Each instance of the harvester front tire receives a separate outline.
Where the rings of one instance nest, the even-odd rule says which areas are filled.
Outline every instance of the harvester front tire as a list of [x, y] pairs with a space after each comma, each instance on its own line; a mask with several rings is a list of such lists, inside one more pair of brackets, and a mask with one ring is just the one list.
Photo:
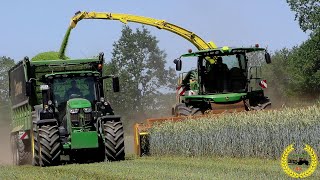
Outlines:
[[191, 115], [194, 116], [198, 116], [203, 115], [203, 114], [200, 108], [191, 108]]
[[110, 161], [118, 161], [123, 160], [125, 159], [125, 155], [124, 136], [124, 131], [123, 127], [122, 122], [121, 122], [108, 121], [104, 123], [104, 127], [105, 145], [105, 151], [106, 159]]
[[[38, 129], [38, 137], [37, 141], [39, 141], [39, 162], [40, 166], [51, 166], [58, 165], [60, 161], [61, 147], [59, 135], [59, 131], [57, 126], [46, 125], [42, 126]], [[36, 148], [36, 143], [35, 146]]]
[[184, 105], [180, 105], [176, 107], [177, 109], [177, 116], [187, 116], [191, 115], [192, 111], [191, 109], [187, 107], [183, 104]]
[[196, 116], [203, 115], [203, 114], [200, 108], [188, 107], [187, 108], [184, 104], [184, 106], [178, 106], [177, 109], [177, 115], [180, 116]]

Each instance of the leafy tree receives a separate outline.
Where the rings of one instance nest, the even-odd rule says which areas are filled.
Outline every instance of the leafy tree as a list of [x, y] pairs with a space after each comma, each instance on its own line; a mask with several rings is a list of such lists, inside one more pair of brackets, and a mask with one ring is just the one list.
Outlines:
[[320, 85], [320, 33], [316, 31], [311, 34], [310, 38], [301, 44], [300, 46], [296, 46], [291, 49], [287, 49], [285, 48], [275, 53], [272, 58], [273, 59], [272, 64], [264, 66], [264, 73], [270, 85], [267, 91], [271, 93], [271, 99], [279, 100], [283, 102], [287, 101], [288, 102], [293, 101], [300, 102], [300, 103], [304, 101], [309, 103], [317, 99], [320, 95], [319, 89]]
[[[163, 97], [165, 92], [174, 88], [176, 81], [176, 77], [174, 69], [165, 67], [166, 61], [166, 55], [164, 51], [159, 49], [158, 44], [158, 40], [144, 27], [141, 29], [136, 29], [135, 32], [127, 26], [124, 26], [122, 30], [122, 34], [119, 40], [113, 44], [114, 49], [113, 49], [111, 62], [108, 65], [106, 74], [114, 74], [119, 75], [121, 92], [119, 93], [109, 93], [109, 98], [113, 106], [118, 114], [127, 119], [132, 123], [135, 121], [143, 119], [150, 116], [154, 113], [154, 110], [159, 110], [163, 109]], [[170, 109], [170, 106], [165, 108]], [[131, 125], [133, 124], [127, 123], [125, 123]]]
[[290, 82], [289, 87], [295, 94], [305, 94], [305, 93], [309, 94], [318, 95], [320, 94], [319, 90], [320, 84], [320, 32], [316, 32], [310, 36], [310, 38], [306, 41], [298, 48], [293, 49], [292, 55], [289, 59], [290, 67], [289, 71], [291, 72], [291, 78]]
[[287, 0], [287, 2], [289, 5], [291, 9], [291, 10], [295, 12], [295, 20], [298, 20], [299, 24], [301, 28], [304, 32], [308, 30], [314, 31], [315, 30], [319, 28], [320, 28], [320, 4], [319, 0]]
[[0, 109], [3, 104], [4, 103], [8, 102], [9, 92], [9, 80], [8, 73], [9, 69], [13, 67], [15, 64], [14, 60], [9, 57], [3, 56], [1, 57], [0, 58]]

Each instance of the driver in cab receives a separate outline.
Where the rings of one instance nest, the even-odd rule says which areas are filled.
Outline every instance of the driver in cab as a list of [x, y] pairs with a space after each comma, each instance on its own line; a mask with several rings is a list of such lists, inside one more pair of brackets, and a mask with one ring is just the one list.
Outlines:
[[66, 92], [66, 96], [67, 98], [71, 98], [70, 96], [74, 94], [80, 96], [82, 96], [83, 95], [81, 91], [77, 86], [77, 84], [75, 80], [72, 80], [71, 83], [71, 88]]

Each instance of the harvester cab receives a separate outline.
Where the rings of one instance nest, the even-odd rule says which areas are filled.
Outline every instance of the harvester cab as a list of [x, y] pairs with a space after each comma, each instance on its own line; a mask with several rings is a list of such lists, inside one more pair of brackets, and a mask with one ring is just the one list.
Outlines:
[[[10, 92], [11, 100], [14, 105], [12, 108], [13, 114], [13, 126], [15, 127], [12, 131], [13, 142], [12, 143], [15, 165], [24, 164], [31, 161], [33, 165], [46, 166], [58, 165], [62, 163], [73, 162], [98, 162], [106, 159], [112, 161], [125, 159], [124, 144], [124, 136], [123, 127], [120, 116], [115, 114], [110, 104], [105, 98], [104, 89], [105, 85], [104, 80], [111, 78], [114, 92], [119, 92], [119, 78], [113, 75], [102, 76], [104, 60], [102, 52], [97, 59], [42, 60], [30, 61], [26, 58], [9, 72], [10, 80]], [[16, 81], [26, 85], [22, 87], [24, 89], [19, 98], [14, 94], [17, 94]], [[21, 140], [20, 132], [27, 134], [29, 138]], [[28, 157], [24, 154], [32, 154]], [[19, 113], [24, 114], [23, 118]], [[22, 149], [18, 149], [21, 145]]]
[[229, 112], [249, 110], [259, 110], [271, 107], [271, 102], [264, 94], [264, 90], [267, 86], [265, 80], [262, 80], [260, 66], [250, 66], [249, 57], [251, 52], [263, 52], [266, 63], [271, 63], [271, 59], [269, 54], [266, 49], [257, 47], [243, 48], [230, 48], [226, 46], [225, 47], [199, 51], [182, 55], [182, 56], [174, 61], [177, 71], [181, 70], [182, 64], [181, 58], [193, 57], [197, 57], [197, 70], [191, 70], [188, 73], [178, 86], [179, 93], [177, 93], [180, 97], [176, 104], [172, 109], [173, 115], [178, 116], [201, 115], [208, 112], [215, 113]]

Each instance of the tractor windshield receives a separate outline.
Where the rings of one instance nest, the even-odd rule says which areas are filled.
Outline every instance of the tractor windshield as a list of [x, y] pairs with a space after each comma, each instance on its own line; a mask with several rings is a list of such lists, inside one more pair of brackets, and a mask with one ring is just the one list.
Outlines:
[[64, 106], [69, 99], [77, 97], [86, 99], [90, 101], [92, 104], [95, 99], [96, 99], [95, 82], [93, 77], [74, 77], [70, 78], [66, 77], [67, 78], [57, 78], [53, 80], [53, 86], [52, 84], [53, 90], [53, 98], [55, 102], [58, 106]]
[[205, 77], [203, 77], [204, 81], [205, 92], [210, 94], [211, 93], [219, 93], [240, 92], [245, 91], [246, 85], [246, 60], [244, 54], [232, 54], [234, 55], [215, 56], [217, 59], [215, 63], [211, 64], [207, 61]]

